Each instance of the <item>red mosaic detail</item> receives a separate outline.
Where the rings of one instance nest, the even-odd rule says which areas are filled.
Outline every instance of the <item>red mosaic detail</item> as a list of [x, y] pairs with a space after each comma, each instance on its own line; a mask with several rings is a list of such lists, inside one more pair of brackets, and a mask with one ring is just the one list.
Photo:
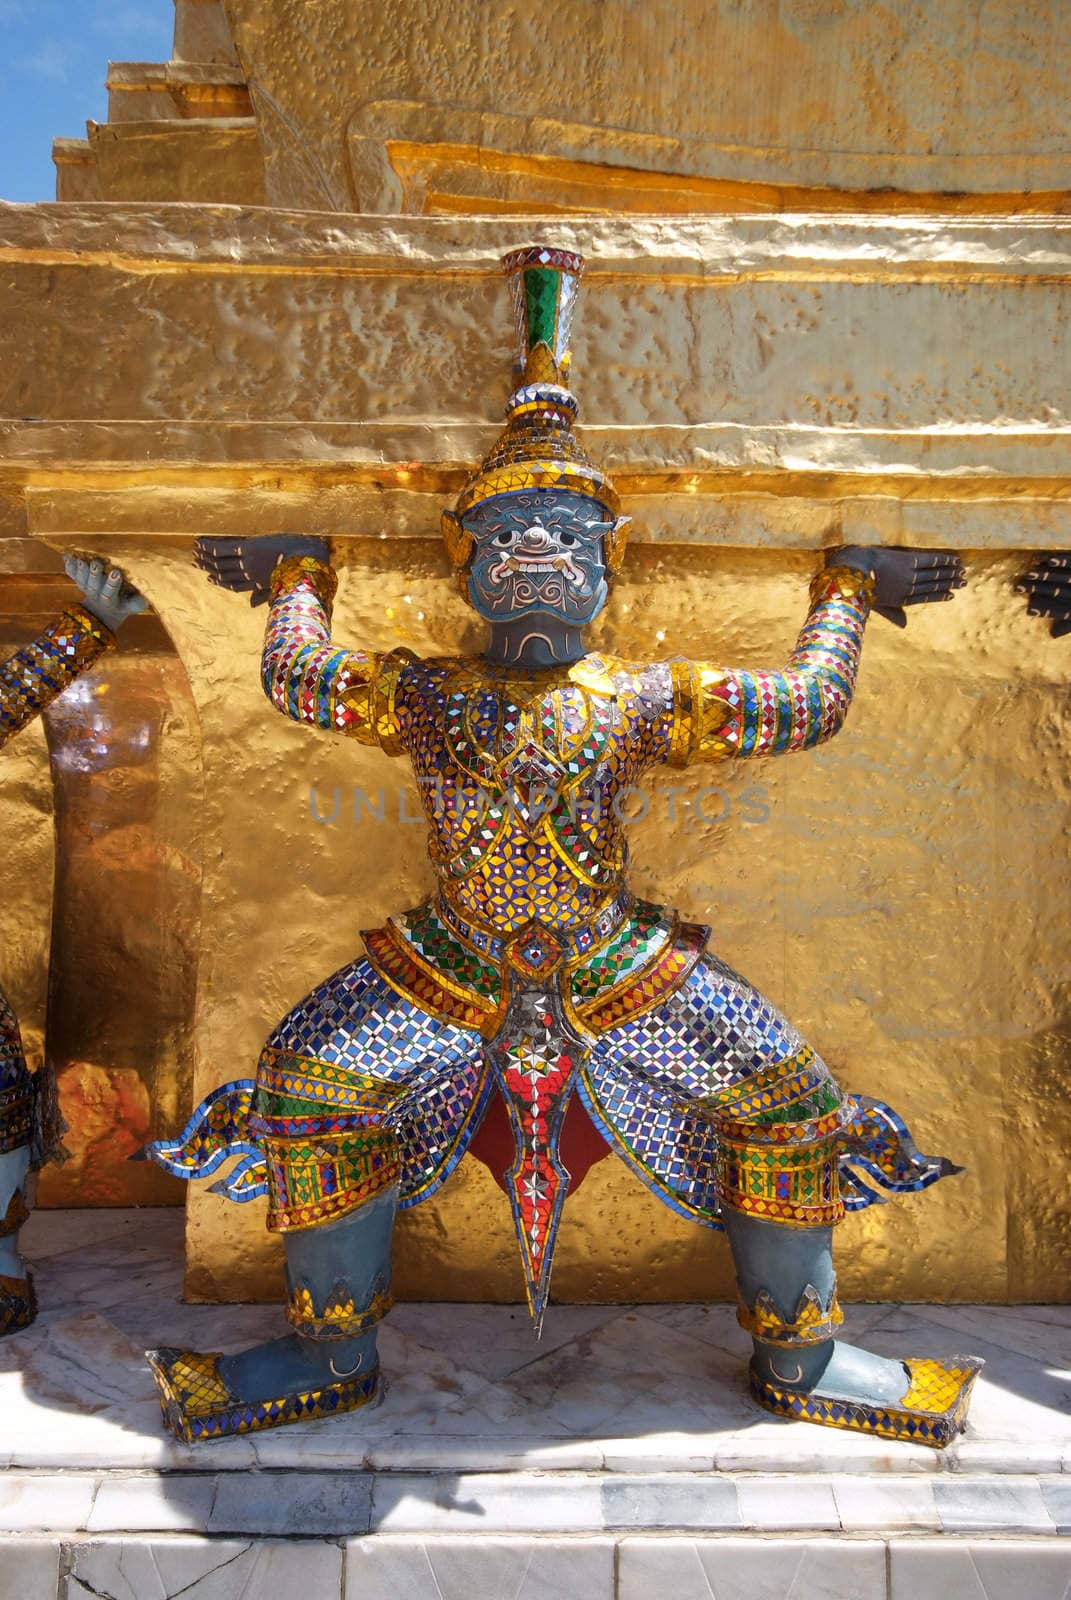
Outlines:
[[499, 1083], [514, 1131], [516, 1159], [506, 1177], [522, 1255], [529, 1308], [534, 1318], [540, 1318], [548, 1297], [550, 1268], [557, 1225], [570, 1178], [557, 1153], [558, 1133], [578, 1063], [572, 1054], [547, 1047], [554, 1021], [548, 1015], [545, 1044], [526, 1036], [510, 1046], [496, 1061]]

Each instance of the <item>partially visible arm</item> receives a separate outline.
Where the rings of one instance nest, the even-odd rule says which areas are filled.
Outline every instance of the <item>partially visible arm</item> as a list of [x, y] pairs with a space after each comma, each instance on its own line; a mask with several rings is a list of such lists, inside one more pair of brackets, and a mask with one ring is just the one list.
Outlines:
[[379, 745], [390, 755], [401, 752], [394, 701], [399, 673], [412, 657], [408, 651], [395, 651], [385, 655], [333, 647], [330, 636], [331, 608], [338, 582], [332, 567], [316, 558], [307, 556], [282, 559], [272, 572], [268, 621], [262, 661], [262, 680], [265, 693], [279, 711], [297, 721], [344, 734], [366, 744]]
[[115, 634], [82, 604], [73, 604], [37, 639], [0, 665], [0, 747], [38, 715], [106, 650], [115, 646]]
[[674, 704], [669, 762], [680, 767], [699, 760], [770, 754], [810, 748], [832, 737], [843, 724], [853, 693], [864, 631], [873, 592], [873, 578], [851, 566], [830, 566], [812, 581], [810, 610], [796, 645], [783, 671], [726, 670], [703, 662], [672, 662]]

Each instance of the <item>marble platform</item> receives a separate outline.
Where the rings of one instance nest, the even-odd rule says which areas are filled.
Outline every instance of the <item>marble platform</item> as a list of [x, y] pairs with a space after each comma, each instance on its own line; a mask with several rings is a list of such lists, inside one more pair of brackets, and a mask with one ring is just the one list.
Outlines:
[[284, 1329], [276, 1307], [181, 1305], [181, 1214], [173, 1210], [37, 1212], [23, 1235], [44, 1310], [33, 1330], [0, 1343], [0, 1599], [215, 1600], [296, 1591], [351, 1600], [646, 1600], [670, 1584], [674, 1600], [1067, 1600], [1071, 1589], [1071, 1455], [1071, 1307], [861, 1306], [847, 1308], [847, 1334], [884, 1353], [985, 1356], [967, 1433], [945, 1453], [770, 1418], [751, 1403], [744, 1384], [746, 1341], [729, 1306], [552, 1307], [538, 1344], [520, 1307], [423, 1304], [396, 1307], [379, 1341], [388, 1392], [374, 1410], [189, 1449], [165, 1437], [142, 1349], [157, 1342], [230, 1350]]

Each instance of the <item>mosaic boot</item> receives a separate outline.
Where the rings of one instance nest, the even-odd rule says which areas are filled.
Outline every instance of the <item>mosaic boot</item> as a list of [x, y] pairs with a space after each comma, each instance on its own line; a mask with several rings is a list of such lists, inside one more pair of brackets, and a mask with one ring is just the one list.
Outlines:
[[22, 1330], [33, 1322], [37, 1309], [32, 1277], [21, 1258], [18, 1247], [19, 1231], [29, 1214], [25, 1191], [30, 1165], [30, 1146], [23, 1146], [0, 1153], [0, 1336]]
[[944, 1362], [912, 1358], [899, 1360], [881, 1357], [834, 1338], [843, 1318], [836, 1297], [831, 1226], [794, 1228], [762, 1221], [729, 1209], [724, 1218], [737, 1272], [740, 1323], [754, 1336], [750, 1378], [752, 1395], [764, 1408], [782, 1416], [945, 1448], [964, 1426], [973, 1382], [984, 1362], [976, 1358], [956, 1356]]
[[164, 1424], [177, 1439], [188, 1444], [351, 1411], [375, 1399], [380, 1386], [376, 1347], [378, 1324], [391, 1307], [390, 1252], [398, 1189], [392, 1187], [341, 1220], [284, 1234], [288, 1297], [287, 1318], [295, 1331], [232, 1356], [166, 1348], [146, 1353], [160, 1393]]

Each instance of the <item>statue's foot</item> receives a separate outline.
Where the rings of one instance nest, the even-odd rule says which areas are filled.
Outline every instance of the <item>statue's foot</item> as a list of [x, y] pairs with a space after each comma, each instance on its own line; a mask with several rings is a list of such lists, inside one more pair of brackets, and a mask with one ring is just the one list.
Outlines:
[[804, 1367], [792, 1349], [764, 1347], [752, 1360], [750, 1379], [753, 1397], [765, 1408], [782, 1416], [945, 1448], [964, 1427], [974, 1380], [984, 1364], [979, 1358], [955, 1356], [945, 1362], [912, 1358], [902, 1361], [881, 1357], [836, 1340], [829, 1359], [817, 1380], [809, 1385], [803, 1379]]
[[24, 1277], [0, 1275], [0, 1336], [17, 1332], [29, 1327], [36, 1318], [38, 1308], [31, 1274], [27, 1272]]
[[[164, 1425], [180, 1442], [189, 1443], [267, 1429], [353, 1410], [375, 1399], [379, 1389], [379, 1370], [372, 1341], [345, 1341], [342, 1347], [325, 1345], [309, 1348], [310, 1342], [291, 1336], [231, 1357], [170, 1348], [146, 1352], [149, 1365], [160, 1393]], [[352, 1348], [358, 1344], [369, 1344], [366, 1353]], [[335, 1354], [345, 1358], [336, 1365]]]

